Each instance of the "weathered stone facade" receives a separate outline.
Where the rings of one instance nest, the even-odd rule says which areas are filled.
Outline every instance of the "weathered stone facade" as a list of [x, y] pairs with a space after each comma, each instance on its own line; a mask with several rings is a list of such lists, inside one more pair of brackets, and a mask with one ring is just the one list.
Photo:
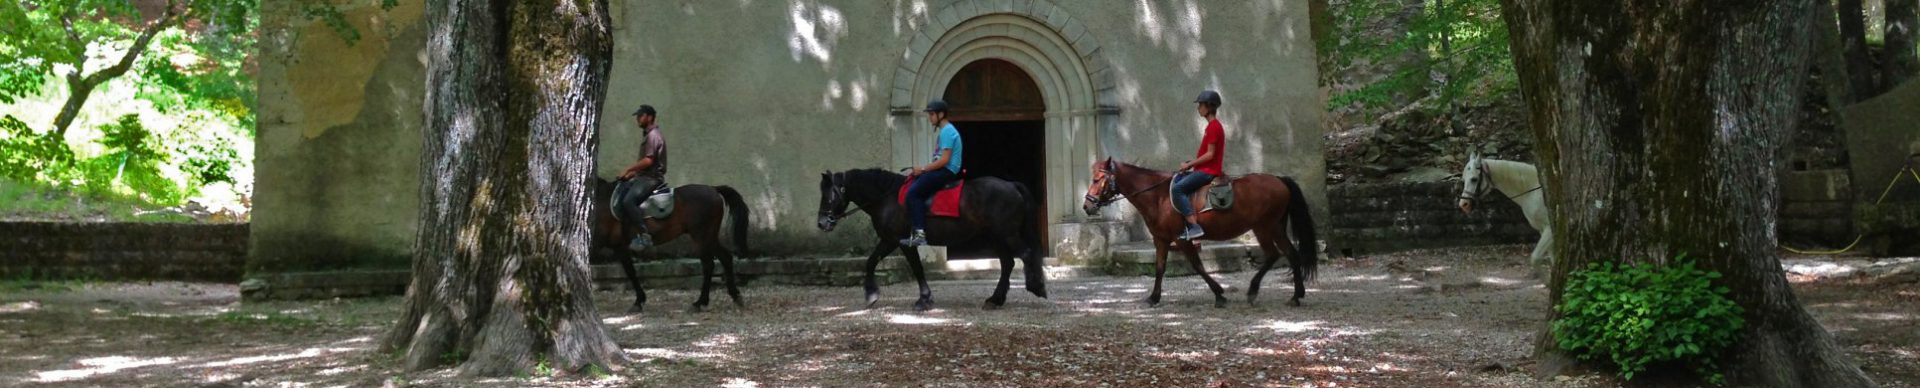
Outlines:
[[[857, 1], [613, 2], [616, 59], [601, 127], [600, 174], [609, 177], [636, 158], [640, 134], [627, 113], [642, 103], [656, 106], [673, 155], [670, 182], [732, 185], [743, 191], [752, 210], [754, 251], [779, 256], [852, 252], [870, 247], [874, 238], [858, 215], [836, 233], [824, 234], [813, 227], [821, 171], [860, 168], [899, 168], [928, 159], [932, 132], [917, 108], [945, 91], [966, 65], [987, 59], [1008, 62], [1025, 72], [1045, 106], [1035, 120], [1044, 133], [1040, 166], [1053, 255], [1072, 263], [1102, 260], [1108, 246], [1137, 236], [1126, 205], [1090, 219], [1078, 211], [1093, 160], [1109, 156], [1168, 169], [1193, 155], [1202, 125], [1191, 100], [1202, 89], [1217, 89], [1226, 97], [1220, 118], [1227, 129], [1229, 173], [1267, 172], [1298, 177], [1325, 225], [1322, 99], [1305, 2], [1246, 2], [1057, 0]], [[351, 1], [344, 12], [363, 38], [349, 46], [327, 25], [302, 18], [297, 1], [264, 0], [257, 190], [250, 272], [260, 274], [351, 269], [404, 269], [417, 215], [424, 28], [419, 1], [382, 11], [373, 0]], [[987, 136], [967, 139], [968, 143], [996, 141]]]

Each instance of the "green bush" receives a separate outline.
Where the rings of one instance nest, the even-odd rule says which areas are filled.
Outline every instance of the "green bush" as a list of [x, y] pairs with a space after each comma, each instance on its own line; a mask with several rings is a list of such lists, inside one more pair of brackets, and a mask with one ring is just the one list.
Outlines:
[[1617, 266], [1612, 263], [1597, 263], [1570, 275], [1560, 304], [1555, 308], [1562, 316], [1552, 323], [1552, 331], [1560, 348], [1576, 355], [1583, 360], [1603, 358], [1617, 365], [1622, 376], [1630, 380], [1651, 363], [1680, 362], [1692, 367], [1701, 376], [1716, 384], [1721, 383], [1722, 377], [1716, 370], [1714, 356], [1733, 342], [1744, 323], [1741, 308], [1726, 296], [1730, 290], [1711, 284], [1721, 274], [1699, 269], [1683, 254], [1666, 266]]

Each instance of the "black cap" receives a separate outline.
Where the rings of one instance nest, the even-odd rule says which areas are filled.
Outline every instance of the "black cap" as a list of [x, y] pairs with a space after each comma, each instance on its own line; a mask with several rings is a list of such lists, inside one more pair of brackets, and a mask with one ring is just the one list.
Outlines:
[[948, 106], [944, 101], [935, 99], [929, 102], [923, 112], [939, 112], [944, 113], [948, 112]]
[[642, 105], [631, 115], [635, 116], [648, 115], [653, 115], [657, 116], [657, 113], [654, 108], [650, 105]]
[[1195, 103], [1204, 103], [1216, 108], [1223, 104], [1220, 94], [1212, 90], [1205, 90], [1196, 98]]

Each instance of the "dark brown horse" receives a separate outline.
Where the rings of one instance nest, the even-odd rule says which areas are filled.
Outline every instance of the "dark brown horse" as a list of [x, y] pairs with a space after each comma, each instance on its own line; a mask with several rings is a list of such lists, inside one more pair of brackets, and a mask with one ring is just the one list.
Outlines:
[[[1001, 278], [993, 294], [984, 304], [987, 309], [997, 308], [1005, 303], [1015, 256], [1021, 257], [1025, 272], [1026, 289], [1042, 299], [1047, 297], [1037, 230], [1037, 200], [1023, 184], [992, 177], [968, 178], [962, 190], [960, 218], [928, 217], [927, 237], [932, 245], [948, 245], [983, 238], [992, 243], [1000, 258]], [[899, 202], [899, 190], [907, 178], [903, 175], [876, 169], [822, 173], [818, 228], [829, 233], [848, 212], [850, 203], [869, 215], [878, 241], [866, 262], [865, 281], [866, 300], [869, 308], [878, 301], [878, 286], [875, 279], [875, 271], [879, 261], [897, 249], [901, 250], [918, 282], [920, 294], [914, 308], [924, 311], [931, 308], [931, 296], [917, 248], [902, 248], [897, 240], [905, 235], [909, 227], [905, 209]]]
[[[702, 292], [690, 309], [698, 312], [708, 307], [715, 262], [719, 262], [723, 269], [728, 294], [736, 306], [744, 307], [736, 282], [734, 270], [734, 255], [722, 246], [720, 235], [724, 215], [730, 215], [735, 248], [743, 255], [747, 255], [748, 209], [739, 193], [728, 186], [695, 185], [680, 186], [674, 190], [674, 211], [668, 218], [660, 220], [649, 219], [645, 221], [655, 246], [672, 241], [683, 235], [690, 235], [696, 244], [694, 254], [700, 258], [702, 266]], [[633, 253], [626, 247], [636, 234], [613, 216], [609, 202], [616, 184], [602, 179], [597, 181], [594, 197], [595, 205], [593, 216], [593, 246], [597, 249], [606, 249], [617, 258], [635, 293], [635, 302], [630, 312], [637, 313], [642, 311], [646, 298], [634, 266]]]
[[[1199, 213], [1198, 222], [1207, 233], [1200, 239], [1217, 241], [1236, 238], [1249, 231], [1253, 231], [1267, 259], [1253, 278], [1247, 292], [1249, 305], [1256, 299], [1263, 278], [1282, 254], [1287, 255], [1295, 288], [1290, 304], [1297, 307], [1305, 294], [1304, 282], [1314, 276], [1318, 262], [1315, 234], [1308, 206], [1297, 183], [1292, 178], [1261, 174], [1252, 174], [1234, 180], [1234, 205], [1231, 209]], [[1184, 228], [1184, 220], [1171, 205], [1169, 184], [1171, 174], [1107, 159], [1093, 164], [1093, 178], [1082, 208], [1090, 215], [1114, 201], [1116, 196], [1122, 196], [1137, 209], [1152, 236], [1155, 249], [1155, 282], [1146, 303], [1157, 306], [1161, 296], [1161, 285], [1166, 268], [1169, 245], [1173, 245], [1186, 255], [1195, 272], [1201, 275], [1216, 296], [1215, 307], [1225, 307], [1224, 289], [1204, 269], [1194, 241], [1177, 240]], [[1299, 246], [1288, 244], [1287, 230], [1289, 221]], [[1193, 196], [1197, 209], [1203, 208], [1204, 191]]]

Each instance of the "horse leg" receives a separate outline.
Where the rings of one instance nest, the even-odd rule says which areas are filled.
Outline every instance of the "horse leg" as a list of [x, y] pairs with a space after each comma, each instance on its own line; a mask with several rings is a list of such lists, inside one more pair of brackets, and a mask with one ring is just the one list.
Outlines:
[[1253, 277], [1247, 292], [1249, 306], [1254, 305], [1263, 282], [1264, 277], [1278, 261], [1283, 251], [1282, 246], [1275, 238], [1276, 232], [1268, 228], [1255, 229], [1256, 239], [1259, 243], [1265, 257], [1265, 261]]
[[693, 304], [690, 309], [691, 312], [699, 312], [704, 311], [709, 304], [714, 274], [714, 257], [705, 249], [701, 249], [700, 259], [702, 268], [701, 284], [702, 284], [701, 294]]
[[996, 250], [1000, 258], [1001, 276], [993, 294], [986, 300], [984, 309], [995, 309], [1004, 305], [1010, 286], [1010, 279], [1015, 263], [1012, 256], [1010, 248], [1002, 246]]
[[864, 285], [867, 308], [872, 308], [879, 299], [879, 288], [876, 278], [877, 267], [881, 260], [900, 246], [895, 242], [882, 237], [870, 254], [866, 263]]
[[1197, 245], [1190, 241], [1181, 242], [1179, 246], [1182, 252], [1187, 258], [1192, 267], [1194, 272], [1203, 278], [1216, 298], [1215, 305], [1216, 308], [1223, 308], [1227, 304], [1223, 287], [1214, 279], [1207, 272], [1202, 261], [1198, 255], [1198, 249]]
[[1535, 277], [1540, 277], [1547, 272], [1542, 269], [1550, 269], [1551, 261], [1550, 257], [1551, 247], [1553, 243], [1553, 234], [1551, 229], [1541, 229], [1541, 237], [1531, 255], [1529, 260], [1530, 270]]
[[910, 268], [919, 286], [919, 297], [914, 306], [917, 311], [925, 311], [931, 309], [931, 293], [925, 273], [924, 266], [918, 254], [918, 248], [902, 248], [903, 253], [906, 257]]
[[1025, 288], [1031, 293], [1043, 299], [1049, 298], [1045, 286], [1047, 274], [1044, 271], [1044, 259], [1037, 250], [1026, 250], [1022, 265], [1025, 267], [1025, 276], [1023, 280], [1025, 283]]
[[1155, 278], [1153, 286], [1146, 301], [1150, 308], [1156, 306], [1161, 301], [1162, 292], [1162, 282], [1166, 271], [1167, 253], [1167, 242], [1156, 238], [1154, 242], [1155, 246]]
[[621, 246], [620, 248], [610, 249], [617, 258], [625, 275], [629, 281], [632, 288], [635, 294], [635, 300], [632, 306], [628, 312], [631, 314], [637, 314], [642, 312], [645, 303], [647, 299], [645, 292], [640, 283], [639, 275], [635, 268], [634, 260], [632, 253]]
[[728, 295], [737, 308], [744, 310], [745, 306], [742, 300], [742, 296], [737, 286], [737, 279], [734, 268], [734, 263], [735, 257], [728, 251], [723, 248], [716, 248], [722, 269]]

